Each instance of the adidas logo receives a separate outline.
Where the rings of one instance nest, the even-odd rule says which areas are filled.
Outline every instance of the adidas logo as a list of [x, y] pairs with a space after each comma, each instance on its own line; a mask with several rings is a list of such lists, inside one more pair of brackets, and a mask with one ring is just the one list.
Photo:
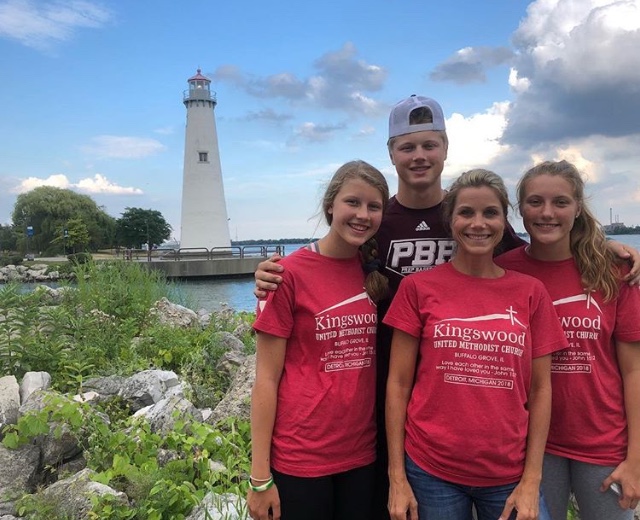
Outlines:
[[430, 230], [430, 228], [426, 223], [425, 221], [421, 221], [419, 225], [414, 229], [417, 231], [426, 231]]

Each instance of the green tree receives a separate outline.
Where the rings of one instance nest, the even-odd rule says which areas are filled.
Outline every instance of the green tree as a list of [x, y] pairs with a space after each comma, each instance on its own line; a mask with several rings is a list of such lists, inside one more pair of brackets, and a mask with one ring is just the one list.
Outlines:
[[33, 226], [34, 235], [31, 239], [31, 250], [54, 254], [63, 252], [63, 240], [56, 240], [61, 238], [60, 232], [67, 227], [68, 222], [73, 219], [82, 220], [89, 234], [89, 242], [87, 246], [91, 251], [111, 246], [115, 228], [115, 219], [107, 214], [103, 208], [99, 207], [91, 197], [79, 194], [70, 190], [44, 186], [19, 195], [16, 201], [12, 215], [14, 226], [19, 232], [18, 248], [24, 251], [27, 243], [26, 230], [27, 226]]
[[78, 218], [68, 220], [63, 228], [62, 225], [57, 231], [57, 236], [52, 243], [62, 243], [65, 252], [66, 254], [70, 249], [73, 254], [79, 251], [85, 251], [90, 242], [91, 238], [87, 227], [83, 220]]
[[0, 252], [5, 251], [15, 251], [17, 247], [18, 238], [17, 233], [13, 226], [0, 224]]
[[169, 238], [172, 228], [166, 221], [161, 213], [156, 210], [137, 208], [131, 208], [127, 207], [118, 220], [116, 226], [116, 237], [119, 245], [132, 248], [141, 248], [143, 244], [148, 243], [150, 247], [161, 244], [165, 240]]

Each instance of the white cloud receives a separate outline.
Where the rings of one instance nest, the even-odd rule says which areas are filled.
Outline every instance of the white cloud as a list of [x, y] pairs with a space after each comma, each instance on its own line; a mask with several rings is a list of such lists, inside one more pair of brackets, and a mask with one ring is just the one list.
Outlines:
[[640, 0], [538, 0], [529, 6], [526, 16], [513, 36], [517, 57], [509, 80], [517, 95], [505, 134], [505, 141], [527, 145], [569, 138], [580, 138], [597, 134], [612, 137], [637, 134], [640, 116], [640, 97], [637, 92], [640, 76]]
[[321, 142], [329, 140], [336, 132], [345, 128], [345, 124], [327, 125], [322, 125], [311, 122], [305, 122], [298, 127], [295, 131], [292, 140], [294, 143], [299, 140], [302, 140], [310, 142]]
[[387, 107], [373, 98], [368, 93], [381, 91], [387, 78], [387, 69], [357, 58], [358, 51], [353, 43], [347, 42], [339, 50], [326, 52], [312, 64], [318, 72], [306, 78], [301, 78], [290, 72], [281, 72], [262, 77], [256, 77], [242, 71], [235, 65], [221, 65], [212, 75], [212, 80], [228, 82], [244, 90], [250, 95], [260, 98], [281, 98], [293, 103], [307, 102], [318, 107], [344, 111], [357, 114], [378, 115], [386, 112]]
[[173, 134], [175, 130], [173, 126], [166, 126], [164, 127], [160, 127], [154, 130], [155, 133], [162, 135], [171, 135]]
[[508, 102], [497, 102], [484, 112], [475, 114], [468, 117], [455, 113], [447, 120], [446, 124], [450, 145], [445, 173], [449, 178], [469, 169], [488, 165], [500, 154], [504, 152], [509, 148], [499, 142], [506, 124], [506, 114], [508, 110]]
[[27, 0], [7, 0], [0, 3], [0, 36], [17, 41], [25, 46], [42, 49], [46, 49], [56, 42], [66, 41], [72, 38], [76, 30], [82, 28], [100, 28], [110, 21], [112, 16], [109, 10], [96, 2], [80, 0], [63, 1]]
[[452, 56], [439, 65], [430, 73], [429, 77], [434, 81], [450, 81], [459, 84], [466, 84], [486, 81], [486, 69], [510, 62], [513, 57], [513, 53], [510, 49], [503, 47], [466, 47], [459, 50]]
[[519, 77], [516, 69], [512, 68], [510, 70], [508, 82], [510, 86], [517, 95], [524, 92], [529, 89], [530, 84], [530, 80], [527, 78], [523, 78]]
[[358, 130], [354, 136], [356, 138], [365, 138], [374, 135], [376, 131], [374, 127], [370, 125], [366, 125], [364, 126]]
[[166, 147], [155, 139], [147, 138], [119, 136], [101, 135], [93, 138], [90, 144], [81, 147], [84, 152], [97, 158], [109, 158], [132, 159], [147, 157], [162, 152]]
[[21, 181], [19, 185], [12, 188], [11, 191], [14, 193], [24, 193], [32, 190], [38, 187], [45, 186], [50, 186], [64, 189], [68, 189], [71, 185], [67, 177], [62, 174], [54, 174], [45, 179], [42, 179], [34, 177], [29, 177]]
[[93, 178], [88, 178], [82, 179], [76, 183], [72, 183], [65, 174], [55, 174], [43, 179], [35, 177], [29, 177], [21, 181], [18, 185], [10, 189], [11, 193], [25, 193], [41, 186], [50, 186], [65, 189], [71, 189], [75, 191], [91, 194], [124, 195], [140, 195], [144, 193], [141, 189], [133, 187], [126, 187], [120, 186], [110, 181], [101, 174], [95, 174]]
[[88, 178], [80, 180], [75, 186], [79, 191], [94, 194], [107, 194], [130, 195], [138, 195], [143, 193], [142, 189], [131, 187], [123, 187], [113, 183], [100, 174], [95, 174], [93, 178]]

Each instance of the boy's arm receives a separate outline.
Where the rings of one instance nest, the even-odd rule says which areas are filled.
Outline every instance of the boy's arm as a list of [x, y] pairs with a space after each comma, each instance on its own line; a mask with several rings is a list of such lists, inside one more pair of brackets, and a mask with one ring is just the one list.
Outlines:
[[630, 285], [640, 284], [640, 252], [633, 247], [615, 240], [608, 240], [607, 245], [614, 254], [620, 258], [628, 261], [631, 267], [630, 272], [625, 276], [624, 280]]
[[258, 298], [265, 298], [267, 295], [267, 291], [276, 291], [283, 278], [277, 274], [283, 272], [284, 268], [278, 263], [282, 257], [277, 254], [273, 254], [270, 258], [259, 263], [254, 275], [256, 283], [254, 290], [254, 295]]

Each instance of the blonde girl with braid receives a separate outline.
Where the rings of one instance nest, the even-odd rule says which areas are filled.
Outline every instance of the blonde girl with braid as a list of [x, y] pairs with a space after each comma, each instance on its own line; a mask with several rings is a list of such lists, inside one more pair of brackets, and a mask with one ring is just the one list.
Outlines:
[[375, 405], [377, 301], [386, 294], [386, 278], [378, 272], [380, 266], [373, 237], [379, 228], [389, 195], [386, 180], [377, 169], [362, 161], [352, 161], [339, 168], [329, 183], [322, 201], [322, 210], [330, 229], [324, 237], [284, 258], [281, 263], [287, 267], [280, 289], [259, 300], [254, 328], [257, 332], [256, 375], [251, 401], [252, 459], [248, 505], [252, 520], [370, 520], [373, 499], [376, 432]]

